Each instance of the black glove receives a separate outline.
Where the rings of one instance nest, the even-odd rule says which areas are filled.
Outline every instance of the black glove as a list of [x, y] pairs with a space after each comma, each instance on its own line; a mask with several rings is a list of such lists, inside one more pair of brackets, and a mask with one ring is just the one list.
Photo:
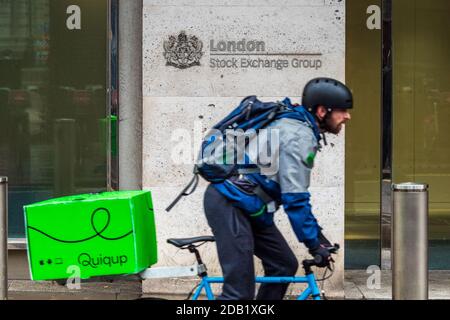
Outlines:
[[316, 263], [318, 267], [327, 267], [332, 259], [329, 250], [325, 249], [328, 248], [333, 247], [333, 246], [327, 238], [323, 235], [321, 226], [320, 228], [319, 226], [319, 233], [318, 238], [320, 245], [317, 247], [309, 250], [309, 253], [313, 256]]
[[331, 259], [331, 255], [328, 249], [321, 245], [313, 249], [310, 249], [309, 252], [314, 258], [315, 262], [318, 267], [328, 267], [330, 263]]

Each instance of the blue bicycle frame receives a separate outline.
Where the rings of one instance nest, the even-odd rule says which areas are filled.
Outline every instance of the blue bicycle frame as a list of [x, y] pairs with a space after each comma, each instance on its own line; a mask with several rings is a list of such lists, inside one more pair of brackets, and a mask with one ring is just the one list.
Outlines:
[[[312, 296], [313, 300], [321, 300], [320, 291], [317, 285], [314, 273], [311, 272], [304, 277], [256, 277], [255, 282], [258, 283], [307, 283], [308, 287], [297, 297], [297, 300], [306, 300], [310, 296]], [[224, 277], [212, 277], [204, 276], [201, 281], [193, 296], [193, 300], [197, 300], [204, 288], [208, 300], [215, 300], [215, 296], [212, 292], [211, 285], [209, 284], [216, 283], [224, 283]]]
[[[172, 244], [177, 247], [183, 249], [188, 249], [190, 252], [195, 254], [197, 262], [197, 273], [201, 280], [193, 296], [193, 300], [197, 300], [204, 289], [208, 300], [214, 300], [215, 298], [211, 288], [211, 284], [216, 283], [224, 283], [224, 277], [209, 277], [207, 273], [207, 269], [201, 258], [198, 250], [196, 249], [201, 245], [194, 245], [199, 242], [203, 243], [215, 241], [214, 237], [208, 236], [201, 237], [178, 239], [168, 239], [167, 242]], [[303, 260], [302, 265], [305, 273], [305, 277], [255, 277], [255, 283], [306, 283], [307, 287], [297, 298], [297, 300], [306, 300], [311, 296], [313, 300], [321, 300], [321, 296], [320, 291], [317, 285], [316, 279], [312, 269], [313, 266], [320, 266], [320, 256], [315, 256], [315, 258], [310, 260]], [[337, 253], [340, 245], [336, 244], [333, 246], [327, 248], [330, 253]], [[324, 281], [325, 279], [319, 280], [320, 281]], [[194, 269], [190, 268], [192, 272]]]

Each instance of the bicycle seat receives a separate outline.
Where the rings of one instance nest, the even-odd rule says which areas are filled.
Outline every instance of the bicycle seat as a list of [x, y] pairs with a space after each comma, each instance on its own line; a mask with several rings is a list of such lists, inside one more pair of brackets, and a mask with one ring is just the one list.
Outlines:
[[215, 240], [214, 236], [201, 236], [199, 237], [188, 238], [174, 239], [167, 239], [167, 242], [179, 248], [181, 248], [187, 246], [193, 245], [200, 242], [215, 242]]

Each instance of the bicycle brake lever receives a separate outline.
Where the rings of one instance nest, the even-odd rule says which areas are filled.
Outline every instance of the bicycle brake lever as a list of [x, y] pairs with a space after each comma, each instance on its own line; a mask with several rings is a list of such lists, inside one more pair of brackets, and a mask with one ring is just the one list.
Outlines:
[[327, 267], [330, 271], [333, 271], [331, 267], [331, 263], [334, 263], [335, 261], [330, 255], [330, 259], [329, 262], [330, 262]]

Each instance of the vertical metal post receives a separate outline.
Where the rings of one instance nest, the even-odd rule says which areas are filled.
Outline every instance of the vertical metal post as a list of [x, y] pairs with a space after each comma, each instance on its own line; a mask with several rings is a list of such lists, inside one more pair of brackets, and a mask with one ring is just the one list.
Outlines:
[[7, 300], [8, 288], [8, 275], [7, 271], [8, 255], [8, 181], [7, 177], [0, 177], [0, 300]]
[[392, 295], [394, 300], [428, 300], [428, 185], [424, 184], [409, 183], [393, 184], [393, 214], [392, 237]]
[[75, 193], [75, 179], [74, 175], [75, 169], [76, 145], [76, 121], [73, 119], [57, 119], [55, 123], [55, 168], [54, 179], [55, 187], [54, 196], [57, 197], [71, 195]]

